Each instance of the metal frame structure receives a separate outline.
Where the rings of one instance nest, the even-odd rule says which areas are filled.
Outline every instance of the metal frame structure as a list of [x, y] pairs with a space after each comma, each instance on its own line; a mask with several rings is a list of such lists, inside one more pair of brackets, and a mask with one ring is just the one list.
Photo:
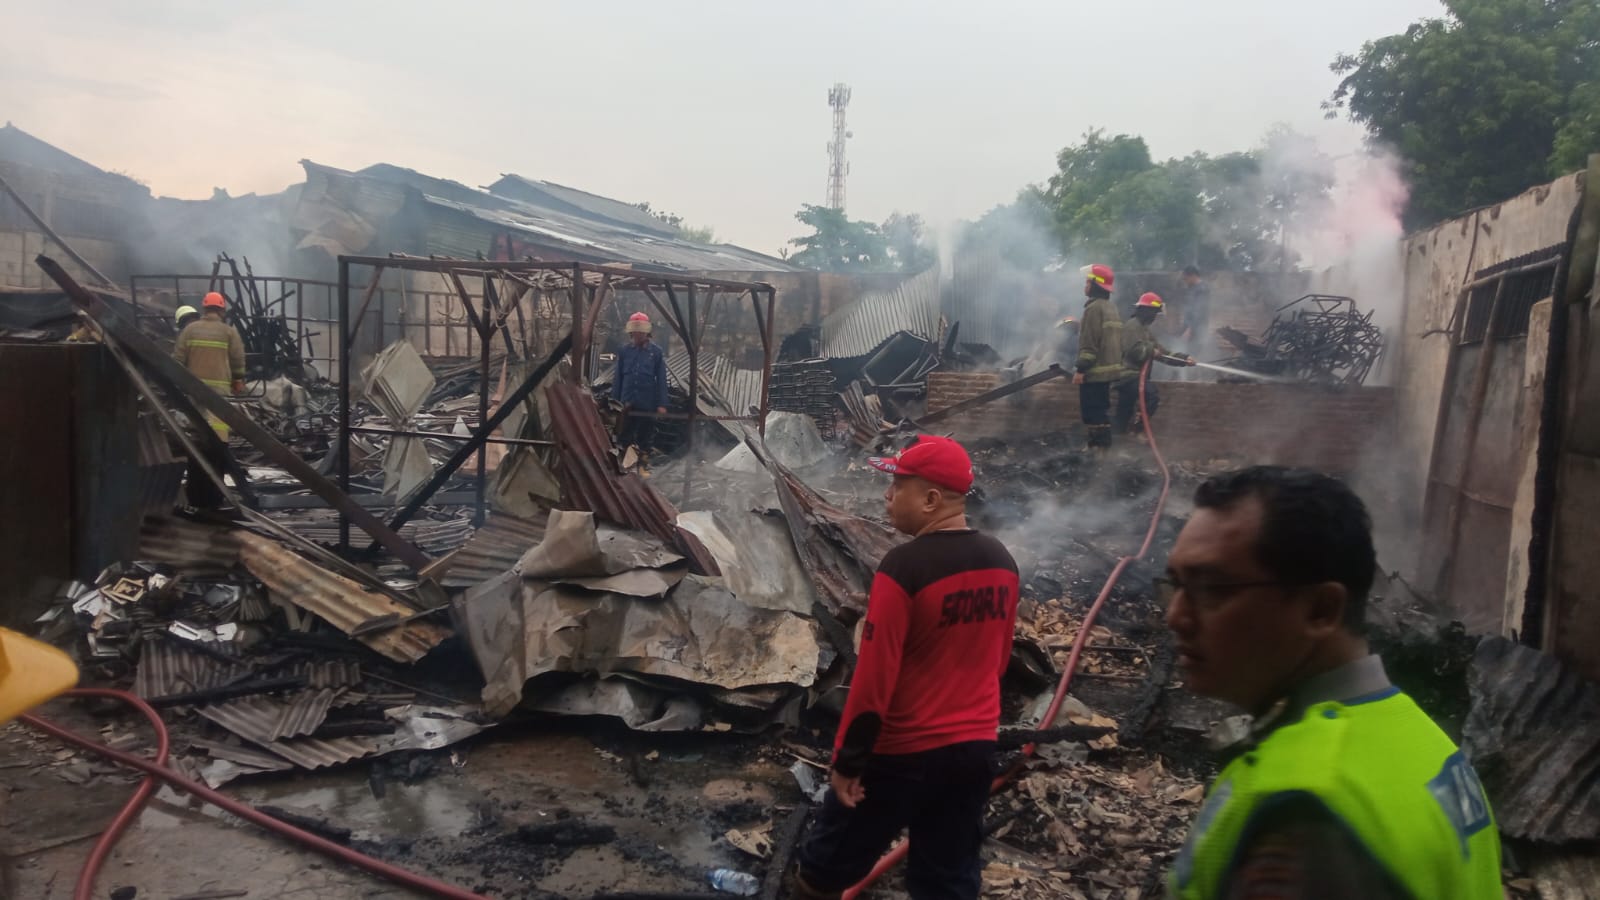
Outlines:
[[[397, 255], [338, 257], [338, 340], [339, 428], [335, 474], [341, 491], [350, 492], [350, 436], [355, 433], [405, 435], [405, 429], [352, 428], [352, 357], [376, 299], [380, 326], [389, 324], [384, 304], [388, 292], [378, 288], [386, 272], [433, 274], [442, 278], [454, 291], [454, 295], [425, 294], [429, 298], [444, 296], [463, 311], [469, 324], [469, 350], [476, 349], [479, 377], [477, 426], [469, 437], [439, 435], [466, 442], [394, 516], [389, 527], [397, 528], [416, 513], [475, 451], [478, 456], [475, 497], [476, 523], [481, 524], [486, 514], [487, 458], [480, 450], [485, 443], [525, 444], [513, 437], [492, 437], [492, 432], [513, 408], [522, 402], [564, 356], [570, 355], [575, 380], [587, 390], [597, 325], [607, 305], [628, 292], [643, 296], [679, 337], [690, 360], [688, 425], [691, 445], [700, 389], [700, 354], [709, 312], [719, 299], [750, 297], [763, 350], [760, 406], [756, 416], [735, 416], [753, 422], [763, 436], [777, 343], [775, 335], [776, 289], [768, 283], [727, 281], [684, 274], [655, 273], [610, 265], [524, 261], [496, 261]], [[543, 363], [501, 401], [499, 413], [490, 414], [492, 347], [502, 342], [507, 360], [533, 360], [549, 352]], [[348, 546], [349, 522], [340, 515], [341, 546]], [[402, 309], [399, 338], [410, 339]], [[381, 328], [380, 336], [387, 344], [389, 328]], [[552, 341], [556, 332], [564, 332], [558, 343]]]
[[268, 315], [279, 313], [290, 327], [302, 362], [323, 365], [318, 369], [326, 378], [337, 365], [333, 339], [337, 319], [334, 315], [337, 284], [333, 282], [252, 274], [235, 276], [214, 270], [212, 274], [162, 274], [129, 276], [129, 290], [136, 322], [161, 320], [166, 328], [172, 328], [171, 310], [151, 302], [153, 296], [171, 296], [173, 307], [189, 305], [199, 309], [204, 296], [209, 291], [220, 291], [235, 301], [248, 295], [273, 298], [265, 303]]

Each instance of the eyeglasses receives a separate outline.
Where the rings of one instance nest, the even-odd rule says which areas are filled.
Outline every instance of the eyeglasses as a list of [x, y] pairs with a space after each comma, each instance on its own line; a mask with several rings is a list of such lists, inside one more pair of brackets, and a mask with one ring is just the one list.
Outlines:
[[1188, 583], [1169, 577], [1161, 577], [1154, 580], [1157, 599], [1164, 610], [1170, 608], [1180, 590], [1202, 611], [1209, 612], [1219, 608], [1235, 595], [1244, 590], [1257, 587], [1292, 587], [1298, 585], [1280, 580], [1269, 580], [1223, 583]]

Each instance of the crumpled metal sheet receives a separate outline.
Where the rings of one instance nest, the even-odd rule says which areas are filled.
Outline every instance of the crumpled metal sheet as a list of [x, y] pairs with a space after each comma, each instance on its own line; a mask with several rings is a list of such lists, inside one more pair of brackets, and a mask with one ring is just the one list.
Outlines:
[[561, 480], [563, 506], [593, 511], [600, 517], [627, 528], [655, 535], [690, 560], [691, 569], [699, 574], [718, 575], [715, 560], [693, 535], [676, 527], [677, 510], [645, 480], [634, 474], [622, 474], [612, 450], [610, 437], [601, 420], [593, 399], [574, 384], [551, 384], [546, 392], [550, 407], [553, 434], [558, 450], [558, 474]]
[[[356, 582], [326, 570], [270, 539], [243, 531], [236, 533], [240, 548], [240, 558], [244, 565], [277, 596], [322, 618], [347, 635], [358, 626], [374, 618], [392, 613], [404, 617], [416, 612], [384, 594], [369, 590]], [[403, 625], [355, 638], [377, 652], [397, 662], [416, 662], [451, 634], [448, 629], [426, 621], [413, 621]]]
[[326, 739], [305, 738], [276, 739], [272, 737], [289, 704], [271, 697], [255, 696], [202, 707], [198, 711], [201, 715], [237, 735], [302, 768], [317, 769], [365, 757], [405, 750], [433, 750], [440, 749], [482, 731], [485, 726], [478, 718], [478, 709], [471, 707], [438, 707], [410, 704], [385, 710], [385, 716], [396, 723], [395, 734], [387, 736], [367, 736]]
[[526, 553], [513, 570], [523, 577], [541, 579], [600, 592], [612, 592], [638, 597], [660, 596], [677, 584], [686, 574], [682, 556], [667, 549], [650, 536], [596, 524], [593, 512], [554, 510], [549, 515], [544, 539]]
[[631, 729], [650, 732], [698, 731], [706, 721], [702, 703], [692, 696], [660, 689], [629, 678], [601, 678], [584, 680], [540, 695], [525, 705], [530, 710], [560, 715], [617, 717]]
[[486, 680], [483, 699], [487, 713], [503, 717], [521, 701], [526, 682], [549, 672], [605, 673], [626, 671], [662, 677], [713, 688], [736, 689], [781, 684], [807, 686], [815, 682], [822, 653], [814, 621], [786, 611], [758, 609], [745, 604], [715, 580], [690, 575], [663, 598], [644, 599], [612, 593], [597, 593], [542, 581], [523, 581], [510, 573], [463, 597], [459, 609], [464, 634]]
[[743, 602], [757, 608], [787, 611], [807, 615], [811, 614], [816, 598], [815, 590], [800, 562], [786, 525], [777, 518], [752, 512], [693, 511], [680, 514], [678, 524], [697, 536], [714, 556], [723, 574], [723, 584]]
[[783, 514], [801, 561], [829, 612], [837, 616], [844, 612], [858, 616], [865, 613], [868, 594], [878, 565], [886, 552], [908, 539], [887, 526], [845, 512], [834, 507], [780, 464], [769, 460]]
[[1600, 685], [1586, 681], [1555, 658], [1501, 637], [1487, 637], [1479, 644], [1473, 659], [1470, 677], [1472, 704], [1463, 732], [1463, 746], [1485, 785], [1502, 834], [1553, 844], [1600, 839]]

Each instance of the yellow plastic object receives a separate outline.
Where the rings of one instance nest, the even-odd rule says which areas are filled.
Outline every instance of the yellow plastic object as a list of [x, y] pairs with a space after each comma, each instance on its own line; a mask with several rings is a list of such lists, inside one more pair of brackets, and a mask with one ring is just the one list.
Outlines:
[[72, 659], [56, 648], [8, 629], [0, 628], [0, 723], [6, 722], [75, 686], [80, 675]]

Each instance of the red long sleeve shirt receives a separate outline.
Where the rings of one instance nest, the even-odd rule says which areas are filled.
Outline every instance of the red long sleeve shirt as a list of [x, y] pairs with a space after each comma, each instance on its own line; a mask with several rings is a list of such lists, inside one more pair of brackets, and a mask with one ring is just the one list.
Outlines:
[[1019, 587], [1017, 564], [998, 539], [970, 530], [931, 532], [887, 552], [873, 581], [857, 664], [835, 746], [835, 768], [845, 775], [858, 775], [870, 754], [907, 754], [968, 741], [996, 739], [1000, 713], [1000, 681], [1010, 660]]

